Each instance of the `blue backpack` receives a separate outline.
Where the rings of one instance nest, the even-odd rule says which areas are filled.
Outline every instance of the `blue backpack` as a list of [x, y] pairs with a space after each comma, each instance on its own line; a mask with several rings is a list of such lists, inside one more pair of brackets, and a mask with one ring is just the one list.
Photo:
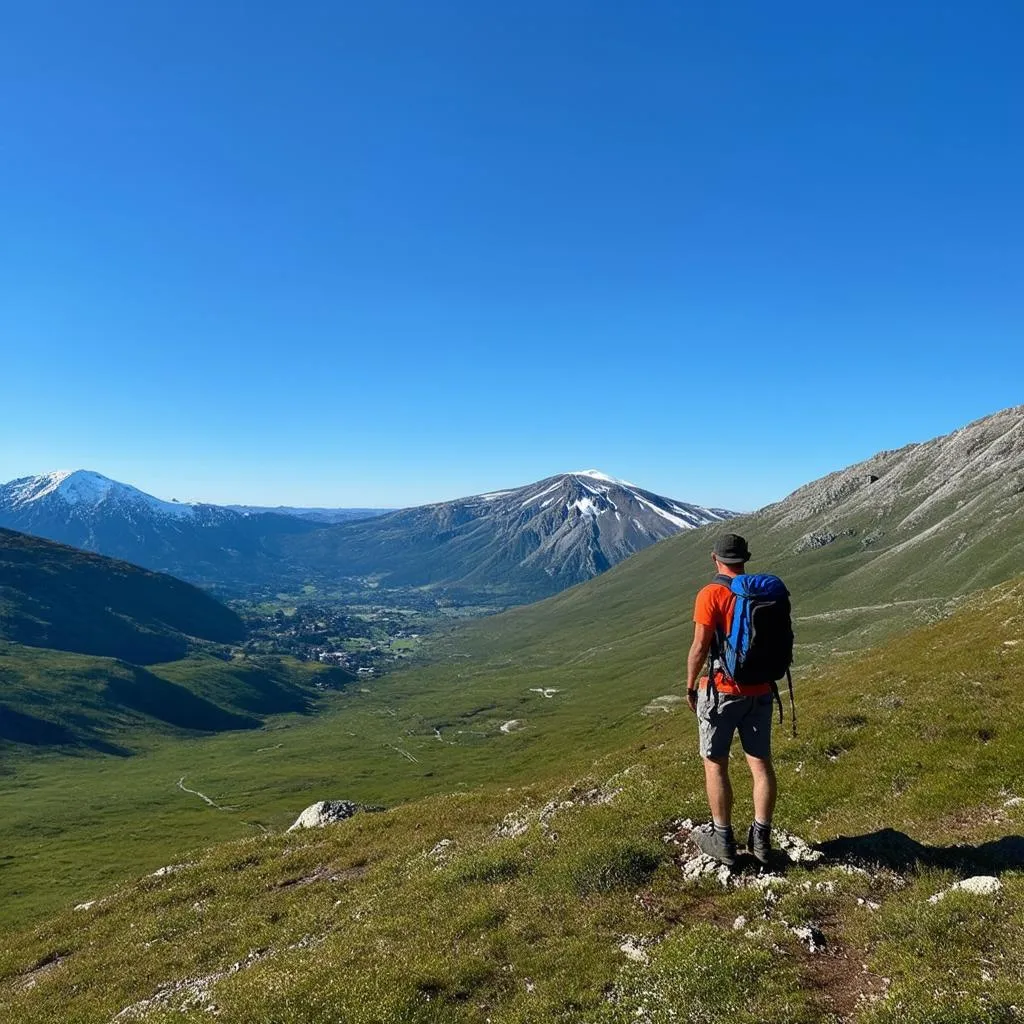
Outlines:
[[779, 708], [780, 722], [783, 714], [777, 681], [784, 676], [788, 679], [792, 716], [793, 735], [796, 729], [796, 720], [791, 671], [794, 640], [789, 592], [781, 579], [768, 573], [735, 576], [717, 575], [713, 582], [728, 587], [736, 597], [730, 631], [726, 636], [721, 630], [717, 631], [711, 647], [709, 677], [713, 678], [715, 666], [739, 685], [770, 682]]

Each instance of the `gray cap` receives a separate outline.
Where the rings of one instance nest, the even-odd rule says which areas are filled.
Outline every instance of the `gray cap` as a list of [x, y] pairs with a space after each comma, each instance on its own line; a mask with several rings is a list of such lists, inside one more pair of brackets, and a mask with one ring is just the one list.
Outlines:
[[723, 535], [716, 540], [713, 550], [714, 556], [721, 562], [728, 565], [743, 564], [752, 558], [746, 540], [742, 536], [730, 533]]

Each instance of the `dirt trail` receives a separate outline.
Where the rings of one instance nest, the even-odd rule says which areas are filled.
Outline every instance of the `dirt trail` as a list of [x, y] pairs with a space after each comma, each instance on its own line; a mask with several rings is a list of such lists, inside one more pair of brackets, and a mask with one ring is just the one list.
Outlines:
[[177, 787], [184, 792], [198, 797], [210, 806], [216, 809], [224, 811], [236, 811], [237, 807], [225, 806], [220, 805], [204, 794], [196, 790], [191, 789], [185, 786], [184, 783], [187, 776], [183, 775], [177, 782]]

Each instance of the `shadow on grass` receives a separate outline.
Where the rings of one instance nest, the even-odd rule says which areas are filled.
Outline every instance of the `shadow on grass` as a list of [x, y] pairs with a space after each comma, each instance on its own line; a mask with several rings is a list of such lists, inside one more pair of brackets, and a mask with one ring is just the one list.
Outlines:
[[66, 748], [72, 754], [78, 747], [105, 754], [122, 757], [131, 756], [132, 750], [95, 736], [82, 735], [64, 725], [18, 711], [0, 703], [0, 740], [36, 747], [50, 746]]
[[56, 745], [73, 745], [77, 743], [78, 738], [72, 731], [57, 723], [18, 711], [5, 705], [0, 705], [0, 739], [33, 746]]
[[932, 846], [918, 842], [902, 832], [891, 828], [885, 828], [872, 833], [849, 837], [841, 836], [817, 845], [828, 859], [867, 866], [885, 867], [902, 873], [918, 866], [954, 870], [961, 873], [994, 874], [1024, 867], [1024, 836], [1010, 835], [976, 845], [958, 844], [947, 846]]
[[138, 666], [130, 666], [133, 675], [131, 679], [113, 678], [106, 683], [106, 694], [110, 701], [175, 727], [197, 731], [210, 732], [257, 728], [263, 723], [257, 718], [233, 713], [195, 694], [185, 687], [159, 677]]

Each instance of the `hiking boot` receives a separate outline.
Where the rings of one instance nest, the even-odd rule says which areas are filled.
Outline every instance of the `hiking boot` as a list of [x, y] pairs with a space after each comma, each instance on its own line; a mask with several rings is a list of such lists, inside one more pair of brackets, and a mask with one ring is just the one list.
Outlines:
[[694, 829], [690, 837], [701, 852], [730, 868], [735, 865], [737, 857], [736, 842], [716, 830], [711, 823]]
[[770, 830], [764, 830], [752, 824], [748, 830], [747, 843], [748, 850], [761, 865], [768, 865], [771, 857], [771, 841]]

